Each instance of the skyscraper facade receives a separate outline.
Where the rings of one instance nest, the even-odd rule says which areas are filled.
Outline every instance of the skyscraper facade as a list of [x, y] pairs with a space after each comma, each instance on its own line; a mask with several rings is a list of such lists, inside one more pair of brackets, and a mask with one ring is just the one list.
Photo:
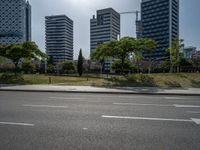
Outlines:
[[46, 31], [46, 52], [50, 58], [51, 57], [53, 59], [53, 63], [56, 64], [60, 62], [62, 62], [66, 60], [73, 60], [73, 21], [65, 15], [57, 15], [53, 16], [47, 16], [45, 17]]
[[0, 0], [0, 44], [4, 44], [5, 45], [22, 43], [26, 41], [31, 41], [31, 6], [28, 1], [24, 0]]
[[91, 53], [96, 50], [97, 46], [100, 44], [114, 40], [117, 40], [119, 35], [120, 35], [120, 14], [113, 9], [112, 8], [108, 8], [106, 9], [98, 10], [96, 16], [94, 15], [92, 19], [90, 21], [90, 45]]
[[156, 50], [153, 54], [149, 54], [145, 53], [143, 54], [145, 58], [147, 58], [164, 59], [169, 58], [169, 54], [167, 53], [167, 49], [172, 45], [172, 41], [177, 38], [179, 37], [179, 0], [142, 0], [141, 7], [141, 13], [142, 33], [142, 37], [145, 38], [149, 38], [153, 39], [157, 42], [157, 46], [158, 45]]

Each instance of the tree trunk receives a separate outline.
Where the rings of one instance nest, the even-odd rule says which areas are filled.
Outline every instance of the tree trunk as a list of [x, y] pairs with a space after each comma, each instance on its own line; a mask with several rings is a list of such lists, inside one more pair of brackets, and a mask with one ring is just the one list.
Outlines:
[[122, 70], [122, 75], [124, 75], [124, 58], [122, 58], [122, 65], [121, 72]]
[[170, 67], [170, 71], [168, 72], [173, 73], [173, 70], [174, 66], [171, 62]]
[[15, 66], [14, 70], [15, 76], [17, 76], [18, 68], [18, 63], [15, 62], [14, 65]]

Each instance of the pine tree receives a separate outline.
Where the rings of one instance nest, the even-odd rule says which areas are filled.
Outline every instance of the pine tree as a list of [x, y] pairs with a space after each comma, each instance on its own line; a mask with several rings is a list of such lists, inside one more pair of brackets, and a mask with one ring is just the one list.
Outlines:
[[79, 54], [78, 59], [77, 70], [79, 74], [79, 76], [82, 76], [83, 72], [83, 61], [82, 50], [81, 48]]

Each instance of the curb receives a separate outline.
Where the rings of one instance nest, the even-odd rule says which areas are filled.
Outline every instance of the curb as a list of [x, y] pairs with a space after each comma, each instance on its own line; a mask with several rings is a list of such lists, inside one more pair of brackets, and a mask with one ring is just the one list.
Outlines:
[[60, 90], [30, 90], [26, 89], [28, 90], [22, 89], [0, 89], [0, 91], [15, 92], [42, 92], [46, 93], [50, 92], [55, 93], [76, 93], [85, 94], [83, 93], [90, 94], [120, 94], [124, 95], [122, 94], [133, 95], [164, 95], [181, 96], [200, 96], [200, 93], [157, 93], [141, 92], [111, 92], [107, 91], [109, 92], [101, 91], [73, 91], [67, 90], [69, 91], [62, 90], [64, 91]]

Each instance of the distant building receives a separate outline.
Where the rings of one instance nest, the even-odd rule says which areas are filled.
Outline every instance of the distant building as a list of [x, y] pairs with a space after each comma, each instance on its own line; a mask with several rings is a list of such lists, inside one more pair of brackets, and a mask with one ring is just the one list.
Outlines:
[[185, 49], [184, 47], [182, 51], [184, 55], [185, 60], [186, 59], [191, 59], [194, 54], [195, 54], [197, 50], [196, 51], [196, 47], [185, 47]]
[[120, 35], [120, 14], [113, 9], [112, 8], [108, 8], [106, 9], [98, 10], [96, 16], [94, 15], [92, 19], [90, 21], [90, 46], [91, 52], [95, 51], [98, 45], [100, 44], [114, 40], [118, 40], [118, 36]]
[[46, 52], [50, 58], [51, 57], [53, 60], [53, 64], [58, 64], [56, 63], [62, 62], [66, 60], [73, 60], [73, 21], [65, 15], [58, 15], [54, 16], [49, 16], [45, 17], [46, 31]]
[[157, 42], [158, 46], [156, 50], [153, 54], [149, 54], [145, 53], [143, 54], [145, 58], [152, 58], [156, 59], [169, 58], [169, 54], [165, 51], [172, 45], [172, 41], [177, 38], [179, 38], [179, 0], [142, 0], [141, 5], [141, 12], [142, 32], [142, 37], [145, 38], [149, 38], [153, 39]]
[[140, 20], [136, 20], [136, 35], [137, 39], [143, 38], [142, 37], [142, 21]]
[[[118, 39], [120, 35], [120, 14], [113, 9], [111, 8], [106, 8], [108, 9], [97, 10], [96, 18], [94, 14], [93, 18], [90, 21], [90, 47], [91, 53], [95, 51], [98, 45], [101, 44], [111, 41], [115, 40], [119, 40]], [[110, 71], [112, 61], [106, 61], [104, 67], [104, 71]]]
[[197, 50], [194, 54], [193, 52], [192, 59], [196, 59], [200, 60], [200, 49], [198, 52]]
[[6, 45], [13, 44], [22, 43], [26, 41], [31, 41], [31, 6], [28, 1], [24, 0], [0, 0], [0, 44], [4, 44]]

